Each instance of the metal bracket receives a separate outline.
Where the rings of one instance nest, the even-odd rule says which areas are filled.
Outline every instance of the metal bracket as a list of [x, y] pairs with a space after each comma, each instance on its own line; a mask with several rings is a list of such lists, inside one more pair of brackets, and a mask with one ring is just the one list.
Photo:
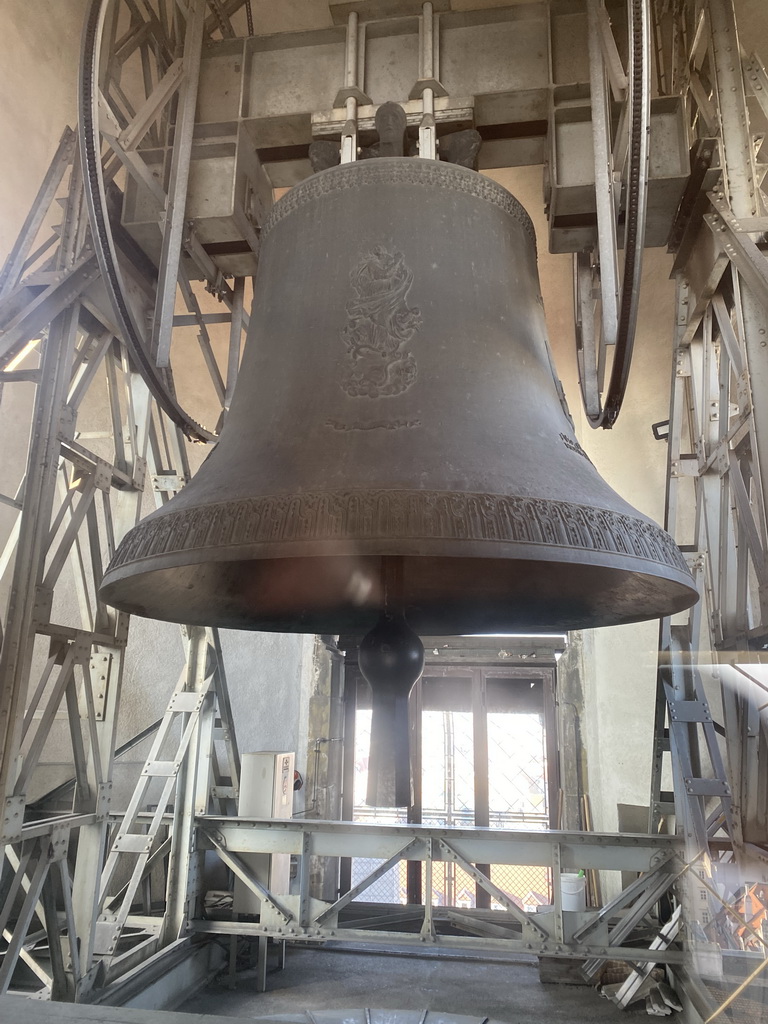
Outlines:
[[359, 105], [371, 105], [373, 102], [370, 97], [356, 86], [351, 86], [340, 89], [336, 95], [333, 104], [334, 108], [338, 108], [345, 107], [347, 99], [354, 98]]
[[666, 419], [652, 424], [651, 427], [653, 435], [656, 440], [668, 440], [669, 434], [670, 420]]
[[427, 88], [432, 91], [434, 97], [444, 97], [448, 96], [448, 92], [440, 82], [434, 78], [418, 79], [410, 91], [408, 99], [413, 100], [420, 99]]
[[106, 819], [110, 812], [112, 785], [111, 781], [98, 784], [95, 813], [100, 820]]
[[42, 623], [51, 621], [52, 614], [53, 588], [39, 584], [36, 588], [35, 592], [34, 615], [35, 622]]
[[21, 838], [26, 800], [26, 795], [20, 795], [7, 797], [4, 803], [2, 825], [0, 829], [0, 844], [5, 843], [16, 842]]
[[57, 828], [52, 831], [48, 853], [48, 859], [52, 862], [62, 861], [67, 856], [70, 834], [69, 828]]

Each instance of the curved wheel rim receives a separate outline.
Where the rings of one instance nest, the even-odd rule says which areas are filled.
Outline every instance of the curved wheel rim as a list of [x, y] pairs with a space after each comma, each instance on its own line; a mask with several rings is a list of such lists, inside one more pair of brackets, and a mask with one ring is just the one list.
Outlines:
[[[589, 306], [597, 274], [593, 265], [588, 273], [585, 263], [588, 253], [578, 253], [574, 260], [574, 287], [577, 357], [581, 394], [587, 420], [593, 428], [611, 429], [619, 416], [628, 383], [637, 324], [647, 205], [650, 117], [650, 47], [648, 0], [628, 0], [630, 59], [628, 91], [629, 135], [624, 243], [625, 259], [618, 300], [607, 319], [616, 323], [615, 337], [610, 327], [606, 335], [603, 325], [598, 329]], [[607, 390], [604, 383], [606, 350], [613, 346], [614, 354]], [[598, 250], [601, 259], [615, 261], [616, 254]], [[608, 234], [615, 239], [615, 223]], [[603, 299], [609, 298], [602, 286]]]
[[105, 20], [110, 10], [119, 0], [92, 0], [85, 19], [82, 41], [79, 92], [79, 141], [86, 200], [94, 246], [102, 277], [114, 311], [116, 323], [136, 367], [159, 406], [187, 437], [194, 441], [209, 442], [217, 439], [217, 431], [203, 426], [183, 408], [176, 398], [171, 371], [158, 368], [150, 356], [147, 345], [126, 296], [126, 288], [117, 253], [117, 249], [108, 213], [101, 152], [102, 144], [100, 128], [99, 89]]

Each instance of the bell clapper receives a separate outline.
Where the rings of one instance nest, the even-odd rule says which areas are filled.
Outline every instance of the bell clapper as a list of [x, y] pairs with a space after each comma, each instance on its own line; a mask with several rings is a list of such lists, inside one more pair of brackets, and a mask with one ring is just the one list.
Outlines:
[[411, 797], [408, 706], [409, 694], [424, 669], [424, 647], [419, 637], [408, 625], [402, 612], [384, 607], [376, 624], [361, 641], [358, 658], [360, 671], [372, 689], [372, 719], [366, 803], [375, 806], [408, 806]]

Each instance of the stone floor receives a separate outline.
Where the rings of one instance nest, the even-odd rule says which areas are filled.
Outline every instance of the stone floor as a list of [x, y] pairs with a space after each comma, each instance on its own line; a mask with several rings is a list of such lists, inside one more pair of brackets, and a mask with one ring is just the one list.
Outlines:
[[239, 975], [235, 989], [227, 988], [226, 979], [215, 981], [177, 1009], [191, 1013], [251, 1018], [366, 1007], [389, 1010], [425, 1010], [493, 1019], [511, 1024], [603, 1022], [627, 1024], [627, 1017], [646, 1016], [644, 1010], [622, 1011], [587, 986], [541, 984], [535, 960], [462, 960], [431, 953], [422, 957], [410, 952], [400, 955], [375, 955], [294, 947], [287, 950], [285, 971], [270, 970], [266, 993], [258, 993], [255, 972], [246, 971]]

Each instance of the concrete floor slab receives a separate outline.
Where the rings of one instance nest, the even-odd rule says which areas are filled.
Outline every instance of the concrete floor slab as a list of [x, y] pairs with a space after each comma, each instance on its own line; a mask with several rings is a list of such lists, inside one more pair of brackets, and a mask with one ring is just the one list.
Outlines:
[[238, 976], [235, 990], [227, 988], [225, 978], [217, 980], [178, 1008], [189, 1013], [254, 1018], [360, 1007], [437, 1012], [500, 1020], [509, 1024], [604, 1022], [608, 1024], [626, 1024], [627, 1016], [646, 1015], [642, 1002], [636, 1010], [622, 1011], [589, 986], [540, 984], [536, 962], [461, 960], [433, 955], [422, 958], [411, 952], [401, 956], [386, 956], [289, 947], [284, 971], [269, 970], [266, 993], [257, 992], [256, 972], [246, 971]]

